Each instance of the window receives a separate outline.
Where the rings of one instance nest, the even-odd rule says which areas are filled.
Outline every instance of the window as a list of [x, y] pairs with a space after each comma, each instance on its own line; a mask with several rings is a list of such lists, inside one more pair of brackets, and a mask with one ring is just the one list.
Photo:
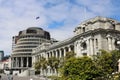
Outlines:
[[98, 48], [98, 39], [96, 39], [96, 48]]
[[87, 56], [87, 53], [83, 53], [83, 56]]
[[87, 45], [86, 42], [82, 42], [84, 43], [81, 43], [81, 47], [84, 49], [87, 49]]
[[27, 30], [27, 33], [37, 33], [36, 30]]
[[83, 32], [85, 32], [85, 27], [83, 27]]

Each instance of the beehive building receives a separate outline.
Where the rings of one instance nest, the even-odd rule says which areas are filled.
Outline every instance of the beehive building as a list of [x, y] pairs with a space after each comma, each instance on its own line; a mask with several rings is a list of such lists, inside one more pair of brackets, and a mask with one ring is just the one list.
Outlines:
[[41, 28], [35, 27], [31, 27], [25, 30], [21, 31], [20, 31], [18, 35], [13, 37], [12, 43], [12, 47], [11, 62], [11, 69], [14, 70], [18, 71], [20, 72], [25, 70], [31, 67], [32, 65], [32, 49], [38, 46], [39, 45], [41, 45], [41, 43], [46, 42], [50, 42], [50, 38], [51, 40], [49, 32], [46, 31]]

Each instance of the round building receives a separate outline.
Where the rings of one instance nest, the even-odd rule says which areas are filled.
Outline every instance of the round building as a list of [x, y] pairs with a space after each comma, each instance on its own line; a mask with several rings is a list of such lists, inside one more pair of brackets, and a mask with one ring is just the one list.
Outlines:
[[31, 67], [32, 65], [32, 49], [37, 47], [39, 45], [44, 42], [49, 42], [50, 40], [50, 36], [49, 32], [46, 31], [41, 28], [35, 27], [31, 27], [27, 29], [19, 32], [18, 36], [14, 36], [12, 42], [12, 49], [11, 62], [12, 60], [11, 64], [11, 68], [14, 70], [18, 70], [17, 71], [21, 72], [22, 69], [23, 71]]

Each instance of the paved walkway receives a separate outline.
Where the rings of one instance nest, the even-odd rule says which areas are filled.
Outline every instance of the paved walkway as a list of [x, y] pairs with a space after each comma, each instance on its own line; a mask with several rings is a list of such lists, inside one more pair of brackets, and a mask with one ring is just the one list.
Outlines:
[[[31, 76], [25, 77], [13, 76], [13, 80], [48, 80], [48, 79], [41, 77]], [[2, 76], [2, 80], [8, 80], [8, 75], [2, 74], [0, 74]]]

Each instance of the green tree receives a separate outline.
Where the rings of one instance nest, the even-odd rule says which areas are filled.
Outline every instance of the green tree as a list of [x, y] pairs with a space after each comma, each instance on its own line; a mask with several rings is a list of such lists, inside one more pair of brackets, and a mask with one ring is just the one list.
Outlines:
[[39, 60], [34, 63], [34, 67], [36, 71], [36, 74], [40, 74], [41, 64], [40, 65], [40, 60]]
[[44, 70], [47, 74], [47, 60], [43, 57], [42, 57], [37, 61], [35, 62], [34, 66], [36, 70], [40, 70], [40, 68], [43, 72], [44, 75]]
[[60, 64], [60, 60], [57, 58], [56, 57], [53, 63], [53, 67], [54, 66], [57, 72], [57, 76], [58, 75], [58, 71]]
[[47, 65], [48, 67], [46, 58], [42, 57], [40, 59], [41, 68], [43, 72], [43, 75], [45, 70], [46, 73], [47, 75]]
[[34, 67], [36, 70], [40, 70], [41, 67], [40, 60], [39, 60], [34, 63]]
[[111, 53], [104, 50], [101, 50], [101, 51], [100, 55], [96, 55], [96, 56], [95, 60], [96, 59], [95, 61], [97, 66], [101, 67], [101, 68], [103, 72], [102, 74], [106, 76], [106, 75], [111, 74], [112, 74], [113, 70], [112, 65], [113, 61], [112, 60], [112, 54]]
[[73, 57], [75, 57], [75, 53], [72, 51], [68, 52], [66, 52], [65, 60], [67, 60]]
[[111, 66], [113, 66], [111, 67], [115, 70], [113, 71], [116, 72], [118, 71], [118, 61], [120, 58], [120, 51], [118, 50], [113, 50], [112, 52], [111, 50], [112, 57], [112, 61], [113, 61]]
[[56, 70], [58, 75], [58, 71], [60, 60], [59, 59], [55, 57], [52, 57], [48, 59], [48, 64], [51, 68], [53, 72], [54, 70], [55, 68]]
[[101, 71], [94, 63], [91, 58], [90, 58], [86, 56], [84, 57], [76, 58], [74, 57], [69, 59], [64, 66], [62, 74], [64, 75], [62, 75], [63, 79], [64, 80], [90, 80], [99, 76], [101, 76]]
[[66, 52], [66, 56], [62, 58], [60, 58], [60, 60], [59, 67], [60, 65], [59, 69], [61, 76], [62, 74], [64, 69], [63, 69], [65, 64], [66, 64], [67, 61], [71, 58], [75, 58], [75, 53], [72, 51], [68, 52]]

